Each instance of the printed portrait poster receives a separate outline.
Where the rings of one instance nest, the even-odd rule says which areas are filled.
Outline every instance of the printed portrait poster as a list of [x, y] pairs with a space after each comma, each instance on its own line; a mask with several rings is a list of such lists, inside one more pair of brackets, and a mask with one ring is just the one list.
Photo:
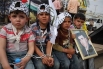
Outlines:
[[72, 34], [76, 35], [75, 36], [75, 40], [74, 38], [76, 45], [76, 51], [80, 51], [79, 52], [83, 60], [91, 58], [97, 56], [97, 53], [90, 39], [87, 34], [84, 30], [71, 30]]

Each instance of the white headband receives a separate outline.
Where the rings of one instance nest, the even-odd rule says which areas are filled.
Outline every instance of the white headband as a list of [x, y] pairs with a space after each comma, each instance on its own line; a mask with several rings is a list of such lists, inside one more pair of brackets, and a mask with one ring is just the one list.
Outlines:
[[[46, 4], [40, 4], [38, 8], [37, 13], [38, 14], [42, 12], [45, 12], [50, 13], [50, 6]], [[46, 7], [43, 9], [41, 9], [42, 6]]]
[[62, 23], [63, 23], [63, 22], [65, 18], [65, 17], [69, 17], [72, 18], [70, 14], [67, 12], [63, 12], [61, 13], [57, 16], [56, 23], [55, 22], [54, 26], [57, 27]]
[[[9, 8], [9, 13], [13, 11], [18, 10], [22, 11], [28, 16], [29, 15], [29, 11], [28, 8], [25, 3], [23, 3], [20, 1], [16, 1], [12, 3]], [[20, 6], [16, 6], [17, 3], [21, 5]]]
[[61, 13], [61, 14], [57, 16], [57, 23], [59, 24], [63, 23], [63, 22], [65, 18], [65, 17], [69, 17], [72, 18], [70, 14], [68, 12], [65, 12]]
[[58, 27], [62, 22], [63, 24], [63, 22], [65, 18], [65, 17], [69, 17], [72, 18], [70, 14], [67, 12], [63, 12], [61, 13], [57, 16], [56, 23], [52, 25], [54, 26], [51, 26], [51, 33], [52, 31], [51, 35], [52, 35], [50, 42], [54, 44], [55, 44], [55, 40], [58, 33], [57, 31]]

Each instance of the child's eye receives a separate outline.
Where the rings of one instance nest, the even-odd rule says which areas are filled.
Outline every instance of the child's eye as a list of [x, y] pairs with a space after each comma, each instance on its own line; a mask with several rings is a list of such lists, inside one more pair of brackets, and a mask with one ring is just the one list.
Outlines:
[[68, 21], [68, 23], [71, 23], [71, 21]]
[[18, 17], [16, 15], [12, 15], [13, 18]]
[[47, 12], [45, 15], [49, 15]]
[[25, 18], [25, 16], [21, 15], [20, 14], [20, 18]]
[[80, 22], [78, 19], [77, 22]]

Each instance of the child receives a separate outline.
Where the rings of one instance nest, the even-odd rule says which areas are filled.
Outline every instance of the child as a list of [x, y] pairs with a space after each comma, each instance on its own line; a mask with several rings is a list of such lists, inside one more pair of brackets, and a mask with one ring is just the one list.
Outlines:
[[[26, 26], [26, 22], [27, 23], [29, 18], [28, 17], [29, 13], [28, 9], [26, 5], [20, 1], [16, 1], [14, 2], [10, 5], [9, 12], [9, 20], [12, 22], [2, 28], [0, 32], [0, 52], [1, 50], [0, 55], [0, 62], [2, 65], [3, 69], [13, 69], [10, 67], [10, 63], [13, 64], [21, 69], [34, 69], [34, 66], [31, 60], [30, 60], [32, 55], [34, 51], [34, 39], [35, 39], [32, 33], [33, 32], [29, 30], [32, 30], [30, 29]], [[19, 63], [15, 64], [14, 62], [16, 58], [20, 58], [22, 60]]]
[[[86, 19], [84, 15], [85, 14], [79, 13], [78, 13], [74, 16], [73, 20], [73, 24], [69, 27], [72, 29], [72, 28], [79, 29], [83, 29], [82, 26], [83, 26]], [[86, 29], [86, 31], [87, 31], [87, 30]]]
[[[86, 18], [85, 18], [85, 15], [81, 13], [78, 13], [74, 16], [74, 19], [73, 19], [73, 24], [70, 26], [70, 29], [82, 29], [85, 30], [87, 32], [87, 30], [83, 28], [84, 22], [85, 22]], [[79, 57], [79, 61], [81, 62], [79, 64], [80, 64], [80, 69], [96, 69], [94, 68], [94, 59], [93, 58], [91, 58], [87, 60], [84, 60], [83, 62], [82, 58], [79, 55], [80, 55], [79, 53], [78, 50], [77, 50], [77, 53]], [[87, 63], [88, 61], [89, 63]], [[87, 65], [87, 64], [89, 64]], [[77, 48], [76, 49], [77, 49]]]
[[60, 24], [58, 30], [57, 29], [58, 33], [58, 34], [56, 38], [55, 43], [53, 46], [53, 48], [55, 52], [54, 52], [59, 61], [61, 65], [61, 67], [59, 68], [64, 69], [69, 69], [70, 67], [70, 63], [71, 65], [71, 69], [79, 69], [79, 67], [78, 62], [79, 64], [77, 56], [75, 54], [75, 50], [73, 48], [72, 44], [72, 40], [73, 40], [71, 36], [70, 30], [67, 29], [70, 27], [72, 20], [72, 19], [71, 15], [67, 12], [62, 12], [64, 13], [59, 14], [57, 18], [58, 18], [57, 21], [58, 24]]
[[32, 26], [31, 24], [31, 28], [33, 32], [35, 37], [36, 37], [36, 42], [35, 40], [36, 44], [36, 50], [34, 54], [35, 56], [39, 57], [39, 59], [35, 59], [34, 57], [33, 61], [36, 68], [37, 69], [49, 69], [46, 67], [49, 67], [51, 69], [59, 69], [59, 62], [55, 56], [54, 54], [52, 58], [52, 54], [51, 56], [52, 48], [52, 44], [50, 42], [50, 34], [51, 36], [50, 29], [50, 8], [49, 10], [50, 7], [46, 4], [42, 4], [40, 5], [39, 5], [37, 13], [37, 19], [36, 24], [35, 22]]

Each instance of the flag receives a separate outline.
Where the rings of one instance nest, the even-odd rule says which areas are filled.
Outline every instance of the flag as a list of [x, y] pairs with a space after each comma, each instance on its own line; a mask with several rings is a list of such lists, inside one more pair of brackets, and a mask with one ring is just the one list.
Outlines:
[[56, 20], [57, 14], [54, 6], [52, 0], [47, 1], [49, 2], [50, 10], [51, 20], [52, 24], [50, 25], [54, 25]]
[[52, 44], [55, 44], [55, 40], [57, 35], [57, 29], [58, 25], [56, 24], [57, 14], [54, 6], [52, 0], [47, 1], [49, 2], [50, 9], [51, 21], [51, 27], [50, 25], [51, 31], [51, 36], [52, 34], [50, 41]]
[[[26, 0], [27, 2], [26, 3], [30, 10], [31, 8], [33, 11], [37, 11], [38, 4], [35, 3], [31, 0]], [[24, 0], [23, 0], [24, 2], [26, 1]]]
[[22, 0], [23, 3], [26, 3], [28, 1], [26, 0]]

